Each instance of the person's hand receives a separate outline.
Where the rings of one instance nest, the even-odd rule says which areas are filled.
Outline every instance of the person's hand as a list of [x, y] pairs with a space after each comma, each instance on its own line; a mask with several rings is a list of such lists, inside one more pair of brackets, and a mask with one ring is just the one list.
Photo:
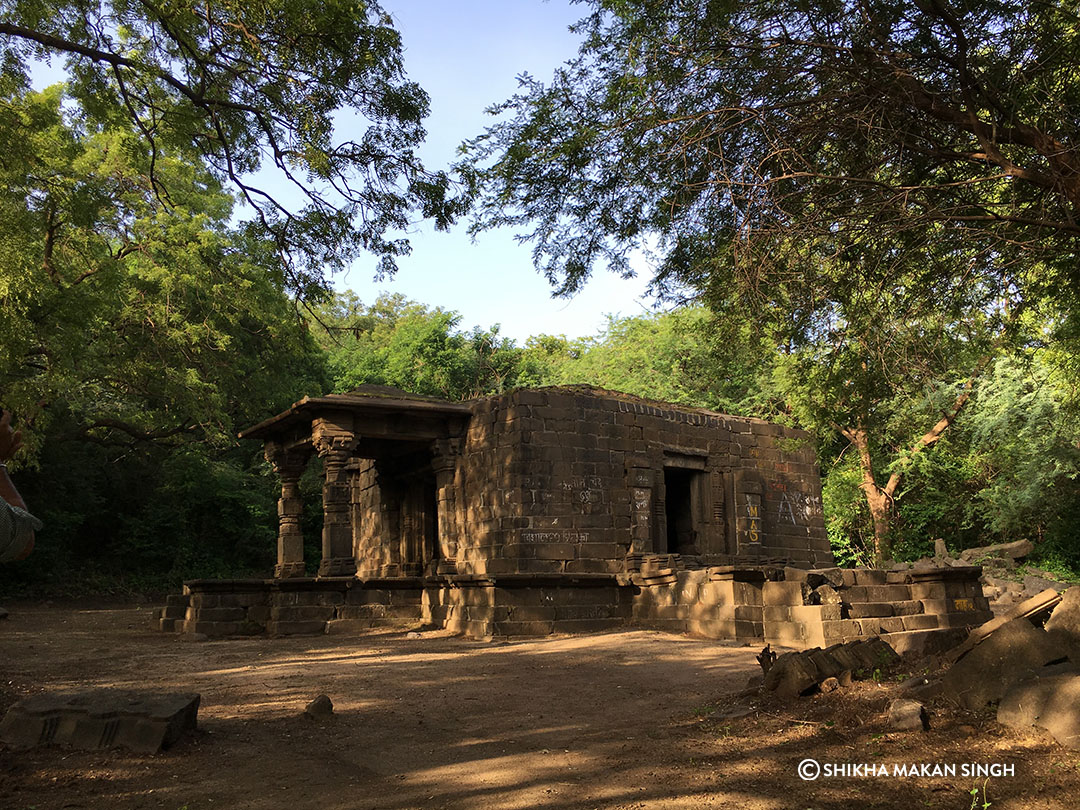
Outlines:
[[11, 425], [11, 413], [4, 409], [0, 418], [0, 463], [5, 463], [11, 459], [14, 455], [22, 446], [22, 440], [21, 431], [13, 431]]

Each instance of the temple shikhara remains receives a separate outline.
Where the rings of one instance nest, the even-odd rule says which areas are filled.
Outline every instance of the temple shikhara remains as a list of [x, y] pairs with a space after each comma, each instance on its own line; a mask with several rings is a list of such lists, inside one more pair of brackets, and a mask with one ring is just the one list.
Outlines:
[[[989, 616], [974, 567], [902, 572], [836, 569], [826, 534], [814, 448], [807, 434], [763, 421], [650, 401], [585, 386], [527, 389], [457, 404], [374, 385], [343, 394], [307, 398], [240, 435], [264, 442], [266, 456], [281, 479], [277, 558], [273, 579], [192, 581], [157, 617], [161, 629], [211, 634], [339, 632], [371, 627], [428, 624], [480, 637], [576, 632], [645, 625], [717, 638], [768, 640], [792, 646], [811, 646], [881, 633], [914, 643], [927, 633], [980, 622]], [[316, 456], [323, 470], [321, 560], [316, 572], [304, 568], [299, 477]]]

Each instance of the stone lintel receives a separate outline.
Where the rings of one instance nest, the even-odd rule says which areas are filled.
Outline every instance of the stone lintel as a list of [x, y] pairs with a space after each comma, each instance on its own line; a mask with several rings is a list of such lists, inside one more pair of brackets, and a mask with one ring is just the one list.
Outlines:
[[911, 583], [943, 582], [952, 581], [967, 581], [978, 580], [982, 573], [982, 568], [978, 566], [957, 566], [928, 569], [913, 569], [906, 572], [910, 577]]

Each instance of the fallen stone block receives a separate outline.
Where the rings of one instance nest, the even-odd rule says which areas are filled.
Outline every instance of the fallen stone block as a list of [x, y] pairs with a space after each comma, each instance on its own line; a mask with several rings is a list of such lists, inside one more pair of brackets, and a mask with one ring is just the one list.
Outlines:
[[990, 546], [967, 549], [960, 554], [960, 559], [966, 562], [978, 562], [983, 559], [996, 557], [1016, 560], [1024, 558], [1034, 550], [1034, 544], [1028, 540], [1020, 540], [1011, 543], [995, 544]]
[[1074, 750], [1080, 749], [1080, 675], [1073, 673], [1030, 678], [1013, 686], [1002, 699], [998, 709], [997, 718], [1000, 723], [1013, 728], [1024, 729], [1034, 726], [1046, 729], [1062, 745]]
[[155, 753], [174, 744], [185, 732], [196, 729], [200, 695], [187, 693], [153, 693], [103, 689], [86, 692], [39, 694], [18, 702], [9, 709], [0, 725], [0, 740], [18, 750], [53, 744], [68, 745], [80, 749], [101, 750], [121, 747], [140, 753]]
[[945, 656], [948, 661], [956, 661], [968, 653], [994, 633], [1013, 620], [1019, 618], [1029, 619], [1047, 615], [1063, 600], [1061, 596], [1055, 589], [1047, 589], [1013, 607], [1006, 613], [988, 621], [972, 630], [964, 642], [951, 650]]
[[953, 665], [943, 678], [945, 694], [970, 710], [977, 710], [1000, 700], [1011, 687], [1031, 676], [1041, 667], [1062, 657], [1062, 653], [1043, 630], [1036, 628], [1027, 620], [1018, 617], [1004, 624]]
[[929, 715], [923, 704], [915, 700], [903, 698], [891, 701], [888, 708], [888, 721], [891, 728], [902, 731], [913, 730], [929, 731]]
[[1037, 594], [1047, 589], [1052, 589], [1058, 592], [1064, 591], [1068, 588], [1068, 584], [1037, 576], [1030, 575], [1023, 577], [1023, 588], [1025, 593], [1033, 595]]
[[817, 686], [820, 680], [817, 669], [813, 661], [800, 653], [785, 653], [774, 662], [765, 676], [763, 685], [766, 690], [773, 691], [782, 697], [794, 697], [805, 693]]

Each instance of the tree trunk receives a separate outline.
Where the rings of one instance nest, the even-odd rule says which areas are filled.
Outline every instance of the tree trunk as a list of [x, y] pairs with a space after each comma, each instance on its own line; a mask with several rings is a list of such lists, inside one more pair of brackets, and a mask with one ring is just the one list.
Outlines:
[[858, 451], [863, 480], [860, 486], [864, 493], [871, 515], [874, 529], [873, 564], [879, 566], [889, 557], [892, 503], [903, 473], [917, 454], [937, 441], [955, 419], [970, 397], [975, 381], [989, 360], [989, 355], [981, 358], [972, 376], [967, 380], [953, 404], [930, 430], [916, 441], [912, 447], [895, 467], [884, 487], [879, 486], [874, 475], [867, 428], [863, 422], [852, 428], [840, 428], [840, 432], [855, 446]]
[[867, 431], [863, 424], [853, 429], [844, 429], [843, 433], [857, 448], [863, 481], [860, 486], [864, 493], [871, 515], [874, 532], [874, 542], [872, 550], [873, 562], [874, 566], [880, 566], [887, 557], [890, 549], [889, 544], [891, 501], [891, 493], [887, 493], [877, 483], [874, 475]]

